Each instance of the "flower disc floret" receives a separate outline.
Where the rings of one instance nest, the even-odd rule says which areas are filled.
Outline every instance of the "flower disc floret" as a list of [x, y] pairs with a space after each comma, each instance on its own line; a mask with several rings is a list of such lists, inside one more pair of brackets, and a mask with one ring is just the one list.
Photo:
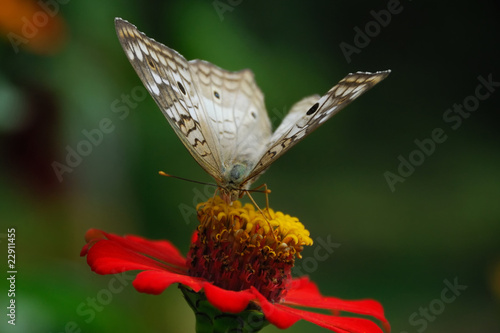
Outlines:
[[213, 282], [217, 286], [229, 290], [237, 291], [247, 289], [253, 286], [270, 301], [279, 301], [286, 293], [286, 285], [291, 278], [291, 269], [294, 264], [296, 256], [300, 258], [300, 253], [305, 245], [311, 245], [313, 242], [303, 224], [295, 217], [268, 209], [262, 211], [249, 204], [242, 205], [238, 200], [229, 205], [218, 196], [198, 205], [198, 218], [200, 222], [197, 239], [192, 245], [188, 255], [189, 275], [196, 277], [200, 277]]

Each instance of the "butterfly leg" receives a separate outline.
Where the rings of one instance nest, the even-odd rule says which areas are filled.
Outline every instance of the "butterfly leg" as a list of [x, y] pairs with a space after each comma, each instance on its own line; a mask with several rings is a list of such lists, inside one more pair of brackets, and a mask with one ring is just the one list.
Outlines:
[[[266, 208], [268, 212], [270, 207], [269, 202], [269, 196], [268, 196], [271, 192], [272, 191], [268, 188], [266, 183], [264, 183], [251, 190], [250, 191], [254, 192], [260, 192], [265, 194], [266, 198]], [[264, 190], [259, 191], [259, 190], [264, 187]], [[249, 191], [247, 191], [246, 191], [250, 197]]]
[[266, 215], [263, 211], [258, 205], [253, 198], [248, 190], [245, 191], [252, 202], [262, 215], [266, 221], [270, 229], [270, 231], [273, 235], [275, 240], [277, 241], [277, 238], [273, 228], [269, 220], [271, 217], [269, 213], [269, 209], [268, 207], [267, 211], [269, 218]]
[[215, 198], [220, 191], [220, 189], [218, 186], [214, 192], [214, 194], [212, 198], [212, 203], [215, 199]]
[[270, 188], [269, 190], [266, 183], [263, 184], [263, 185], [265, 189], [264, 191], [266, 199], [266, 207], [268, 212], [270, 208], [269, 201], [269, 193], [271, 193], [271, 192]]

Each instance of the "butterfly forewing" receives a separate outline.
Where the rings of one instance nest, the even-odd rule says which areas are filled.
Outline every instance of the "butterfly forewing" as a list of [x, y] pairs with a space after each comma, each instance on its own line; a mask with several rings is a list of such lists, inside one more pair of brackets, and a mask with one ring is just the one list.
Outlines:
[[250, 179], [264, 172], [270, 165], [274, 161], [297, 143], [327, 120], [336, 114], [351, 102], [388, 76], [391, 71], [383, 71], [374, 73], [365, 73], [361, 72], [349, 74], [323, 96], [311, 96], [300, 101], [293, 107], [273, 134], [268, 148], [251, 173]]
[[137, 30], [135, 26], [121, 19], [116, 19], [115, 24], [119, 40], [129, 60], [143, 83], [183, 143], [198, 163], [210, 174], [216, 179], [220, 179], [221, 175], [220, 171], [221, 167], [216, 145], [212, 131], [207, 125], [206, 113], [202, 111], [203, 106], [200, 101], [196, 86], [197, 78], [192, 76], [188, 61], [175, 51], [149, 38]]

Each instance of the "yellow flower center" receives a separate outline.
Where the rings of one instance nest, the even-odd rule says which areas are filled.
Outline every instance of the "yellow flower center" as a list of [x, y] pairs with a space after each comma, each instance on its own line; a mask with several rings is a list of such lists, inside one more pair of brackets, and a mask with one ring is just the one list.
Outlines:
[[312, 245], [313, 242], [303, 224], [296, 218], [281, 212], [275, 212], [271, 209], [261, 211], [250, 204], [243, 205], [238, 200], [228, 205], [219, 196], [197, 205], [199, 224], [198, 231], [198, 238], [192, 245], [188, 255], [189, 272], [191, 276], [202, 277], [222, 288], [230, 290], [242, 290], [254, 285], [268, 300], [277, 301], [283, 297], [286, 291], [286, 284], [291, 278], [291, 271], [296, 257], [301, 258], [300, 253], [305, 245]]

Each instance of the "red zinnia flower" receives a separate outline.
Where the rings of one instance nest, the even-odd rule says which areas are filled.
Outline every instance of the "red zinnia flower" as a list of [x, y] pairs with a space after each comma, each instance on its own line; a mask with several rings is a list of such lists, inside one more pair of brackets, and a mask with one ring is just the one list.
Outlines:
[[[113, 274], [131, 270], [140, 270], [133, 283], [137, 291], [152, 294], [160, 294], [173, 283], [179, 283], [186, 299], [191, 307], [196, 308], [198, 329], [208, 321], [213, 325], [215, 316], [210, 317], [209, 311], [227, 314], [236, 314], [246, 322], [252, 315], [254, 321], [259, 318], [264, 321], [259, 328], [269, 322], [282, 329], [290, 327], [301, 318], [333, 331], [341, 333], [354, 332], [382, 332], [381, 328], [370, 320], [364, 318], [339, 316], [342, 311], [371, 316], [380, 320], [386, 330], [390, 332], [390, 326], [384, 315], [382, 306], [377, 301], [371, 300], [348, 301], [321, 295], [315, 284], [305, 277], [292, 279], [291, 272], [296, 254], [298, 258], [304, 245], [312, 245], [309, 233], [297, 219], [273, 210], [266, 210], [267, 219], [249, 203], [243, 206], [237, 201], [230, 206], [217, 197], [198, 206], [198, 218], [201, 223], [193, 238], [190, 250], [186, 259], [168, 240], [154, 241], [131, 235], [122, 237], [94, 229], [89, 230], [86, 235], [87, 244], [82, 248], [81, 255], [87, 255], [87, 262], [97, 274]], [[331, 310], [331, 315], [306, 311], [293, 306]], [[258, 331], [254, 325], [250, 331], [243, 328], [243, 332]], [[204, 318], [198, 318], [201, 312]]]

